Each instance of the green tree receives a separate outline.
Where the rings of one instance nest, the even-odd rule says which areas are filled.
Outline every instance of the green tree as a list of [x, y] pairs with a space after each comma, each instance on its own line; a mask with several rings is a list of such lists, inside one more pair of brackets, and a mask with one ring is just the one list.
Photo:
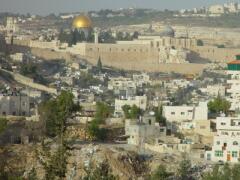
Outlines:
[[119, 40], [124, 40], [124, 34], [122, 32], [118, 32], [116, 36], [116, 39]]
[[142, 113], [141, 109], [139, 108], [135, 105], [134, 104], [131, 108], [130, 115], [131, 119], [135, 119], [139, 118], [139, 117]]
[[85, 35], [84, 31], [80, 31], [79, 35], [77, 39], [77, 43], [78, 42], [86, 41], [87, 39]]
[[97, 102], [96, 106], [96, 110], [95, 119], [99, 124], [101, 124], [105, 123], [105, 121], [109, 116], [110, 118], [111, 113], [111, 109], [110, 106], [103, 102]]
[[187, 159], [183, 159], [180, 163], [179, 165], [178, 172], [178, 176], [179, 176], [181, 180], [185, 180], [189, 179], [189, 174], [191, 167], [191, 161]]
[[90, 86], [94, 85], [98, 85], [102, 83], [101, 81], [93, 77], [91, 74], [87, 73], [81, 73], [81, 75], [77, 81], [76, 79], [76, 83], [79, 84], [80, 87], [83, 88], [88, 88]]
[[78, 43], [76, 42], [81, 42], [86, 40], [85, 33], [82, 31], [77, 30], [79, 29], [75, 29], [72, 31], [71, 32], [68, 39], [69, 39], [69, 43], [68, 41], [69, 46], [75, 45]]
[[222, 167], [218, 166], [220, 165], [215, 165], [211, 171], [207, 172], [204, 174], [202, 179], [205, 180], [239, 180], [240, 178], [240, 164], [235, 164], [234, 166], [230, 167], [231, 166], [227, 163]]
[[106, 139], [107, 134], [107, 130], [104, 128], [100, 128], [100, 124], [104, 124], [106, 119], [111, 116], [112, 111], [111, 113], [111, 108], [105, 103], [101, 102], [97, 102], [96, 109], [96, 113], [94, 118], [88, 126], [87, 131], [90, 136], [95, 140], [100, 140], [102, 141]]
[[203, 180], [220, 180], [221, 178], [220, 169], [219, 171], [219, 166], [217, 165], [215, 165], [212, 171], [208, 172], [203, 175]]
[[0, 118], [0, 134], [6, 129], [7, 125], [7, 119], [5, 118]]
[[51, 138], [56, 138], [58, 146], [57, 151], [53, 153], [49, 150], [50, 148], [44, 145], [44, 141], [42, 142], [43, 146], [43, 156], [48, 160], [44, 161], [41, 161], [45, 169], [45, 179], [63, 179], [66, 173], [67, 155], [68, 157], [67, 151], [67, 147], [66, 143], [64, 139], [67, 126], [66, 123], [68, 117], [74, 112], [80, 110], [79, 105], [75, 105], [73, 101], [73, 94], [67, 91], [62, 91], [60, 95], [53, 99], [48, 100], [41, 104], [39, 108], [40, 118], [44, 125], [44, 130], [45, 135]]
[[[216, 165], [214, 166], [212, 171], [208, 172], [203, 175], [203, 180], [236, 180], [238, 179], [234, 179], [233, 176], [232, 169], [229, 165], [229, 164], [226, 163], [222, 168], [218, 165]], [[237, 176], [234, 175], [234, 177], [240, 176], [236, 174]]]
[[104, 141], [106, 139], [107, 135], [107, 130], [104, 128], [100, 128], [99, 122], [98, 122], [95, 120], [93, 120], [88, 127], [87, 131], [89, 135], [94, 139], [92, 140]]
[[112, 174], [112, 171], [107, 160], [103, 161], [102, 163], [98, 164], [98, 166], [94, 169], [90, 169], [86, 171], [87, 173], [87, 175], [81, 179], [86, 180], [116, 180], [120, 179], [116, 176]]
[[197, 46], [203, 46], [204, 44], [202, 40], [198, 39], [197, 42]]
[[30, 76], [29, 75], [33, 77], [34, 77], [35, 74], [36, 76], [37, 70], [36, 64], [35, 66], [33, 63], [29, 63], [27, 64], [21, 64], [20, 71], [21, 74], [26, 76]]
[[67, 159], [68, 154], [67, 151], [66, 145], [63, 143], [58, 146], [56, 152], [51, 153], [49, 148], [44, 148], [44, 154], [43, 154], [46, 159], [45, 161], [41, 161], [45, 170], [45, 179], [61, 179], [65, 178], [66, 173]]
[[154, 109], [156, 121], [160, 123], [161, 125], [165, 126], [166, 124], [166, 118], [162, 116], [164, 115], [162, 115], [163, 107], [161, 106], [159, 107], [158, 107]]
[[71, 36], [70, 32], [69, 34], [63, 31], [65, 30], [61, 29], [60, 30], [58, 37], [58, 40], [62, 43], [67, 43], [68, 42], [69, 43]]
[[159, 165], [157, 169], [153, 172], [150, 178], [150, 180], [166, 180], [170, 175], [170, 173], [168, 173], [165, 166], [163, 165]]
[[132, 36], [132, 39], [137, 39], [139, 35], [139, 32], [135, 31]]
[[99, 56], [97, 64], [97, 68], [99, 73], [102, 72], [102, 66], [101, 57]]
[[240, 164], [235, 164], [232, 168], [232, 180], [239, 180], [240, 178]]
[[110, 31], [106, 31], [108, 32], [104, 32], [99, 35], [99, 39], [101, 43], [115, 43], [115, 40]]
[[219, 48], [225, 48], [225, 45], [223, 44], [221, 44], [216, 46]]
[[222, 112], [226, 114], [227, 114], [231, 106], [230, 102], [229, 102], [225, 99], [220, 97], [219, 95], [218, 97], [208, 103], [208, 107], [210, 111], [210, 112], [214, 113], [218, 113]]
[[130, 119], [131, 117], [130, 113], [131, 109], [131, 106], [127, 105], [123, 105], [125, 106], [122, 106], [122, 109], [124, 113], [124, 115], [126, 119]]
[[37, 176], [36, 170], [37, 169], [33, 168], [28, 175], [28, 180], [37, 180], [38, 179]]
[[122, 105], [122, 109], [124, 113], [125, 118], [130, 119], [135, 119], [140, 118], [138, 117], [142, 114], [142, 110], [135, 105], [132, 106], [132, 107], [128, 105], [124, 105], [123, 107]]
[[44, 125], [45, 134], [50, 137], [55, 137], [55, 136], [63, 134], [66, 128], [66, 123], [67, 117], [69, 117], [70, 116], [72, 112], [76, 111], [81, 108], [75, 107], [79, 105], [74, 105], [73, 98], [73, 94], [67, 91], [62, 91], [60, 95], [56, 98], [55, 99], [51, 99], [40, 104], [39, 109], [40, 118]]

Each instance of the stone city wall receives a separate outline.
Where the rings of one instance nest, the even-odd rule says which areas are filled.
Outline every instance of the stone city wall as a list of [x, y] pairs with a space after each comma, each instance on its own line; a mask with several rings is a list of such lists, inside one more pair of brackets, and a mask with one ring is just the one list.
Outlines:
[[236, 55], [240, 53], [240, 49], [232, 48], [219, 48], [211, 46], [198, 46], [191, 49], [191, 50], [197, 53], [202, 58], [208, 59], [209, 60], [213, 62], [228, 62], [234, 60], [235, 60]]
[[[142, 58], [131, 60], [127, 59], [117, 60], [112, 60], [112, 58], [109, 59], [105, 58], [101, 58], [101, 61], [104, 66], [107, 66], [125, 70], [132, 70], [150, 72], [165, 72], [169, 73], [174, 72], [184, 74], [198, 74], [202, 72], [205, 67], [206, 69], [207, 65], [205, 64], [197, 64], [193, 63], [183, 64], [168, 64], [160, 63], [162, 64], [150, 62], [146, 59], [142, 59]], [[87, 61], [96, 66], [98, 59], [99, 58], [85, 57]]]
[[1, 70], [7, 73], [11, 74], [15, 81], [17, 81], [19, 83], [32, 88], [35, 89], [42, 91], [49, 92], [47, 93], [53, 94], [57, 94], [57, 90], [53, 88], [48, 87], [41, 84], [35, 83], [33, 80], [33, 79], [26, 77], [20, 74], [9, 71], [2, 69]]
[[130, 64], [139, 63], [137, 64], [142, 63], [146, 65], [150, 64], [154, 64], [158, 63], [159, 57], [159, 52], [154, 49], [153, 49], [146, 45], [116, 45], [118, 44], [110, 45], [106, 44], [92, 45], [88, 44], [90, 45], [87, 45], [86, 52], [85, 56], [93, 59], [97, 59], [100, 57], [106, 61], [107, 61], [110, 66], [116, 64], [124, 62], [128, 62]]
[[31, 48], [31, 53], [35, 56], [48, 60], [52, 60], [63, 59], [67, 61], [71, 61], [71, 54], [67, 52], [61, 52], [53, 51], [49, 49], [35, 48]]
[[25, 40], [13, 39], [13, 43], [14, 45], [25, 46], [29, 46], [30, 44], [30, 40]]

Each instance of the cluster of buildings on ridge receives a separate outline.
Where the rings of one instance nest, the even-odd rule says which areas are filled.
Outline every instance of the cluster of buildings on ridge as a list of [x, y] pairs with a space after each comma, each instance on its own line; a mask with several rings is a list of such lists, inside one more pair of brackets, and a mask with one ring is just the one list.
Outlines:
[[[238, 55], [237, 60], [229, 63], [228, 66], [227, 74], [231, 75], [227, 83], [229, 87], [226, 91], [228, 95], [226, 96], [231, 104], [230, 111], [235, 112], [233, 116], [225, 117], [224, 114], [213, 120], [208, 119], [208, 108], [206, 103], [201, 103], [197, 106], [188, 106], [184, 105], [180, 106], [163, 106], [163, 115], [167, 121], [167, 126], [164, 128], [150, 118], [146, 117], [134, 123], [130, 121], [126, 121], [126, 131], [129, 136], [128, 143], [138, 145], [150, 150], [163, 153], [172, 152], [182, 152], [189, 153], [194, 157], [198, 153], [203, 156], [209, 161], [222, 162], [239, 162], [240, 150], [240, 145], [239, 147], [240, 140], [239, 136], [240, 132], [239, 124], [240, 126], [239, 109], [240, 102], [239, 95], [239, 88], [240, 63]], [[175, 137], [167, 137], [166, 133], [169, 129], [172, 132], [188, 132], [188, 134], [193, 134], [183, 141]], [[210, 128], [211, 121], [216, 122], [216, 130], [214, 133]], [[199, 144], [208, 145], [212, 144], [211, 150], [205, 151], [203, 147]], [[221, 92], [221, 88], [219, 88], [219, 94], [214, 93], [216, 87], [213, 89], [213, 95], [219, 96]], [[210, 140], [213, 135], [213, 142]], [[206, 93], [212, 93], [210, 91]]]
[[[109, 102], [114, 109], [113, 116], [107, 120], [108, 125], [119, 124], [124, 126], [128, 144], [136, 146], [145, 151], [152, 151], [160, 153], [186, 153], [195, 158], [205, 159], [211, 161], [238, 162], [240, 154], [240, 119], [239, 115], [240, 103], [240, 59], [238, 55], [236, 60], [228, 63], [227, 70], [216, 67], [207, 69], [200, 75], [201, 79], [174, 77], [174, 73], [155, 75], [148, 73], [130, 73], [126, 75], [112, 72], [104, 73], [100, 72], [95, 73], [90, 65], [83, 68], [79, 62], [71, 62], [64, 68], [64, 72], [59, 72], [50, 77], [54, 80], [51, 85], [58, 90], [70, 90], [74, 95], [74, 101], [83, 106], [83, 113], [73, 118], [72, 122], [85, 123], [92, 120], [94, 115], [97, 101]], [[49, 49], [56, 52], [69, 52], [82, 58], [87, 58], [91, 62], [96, 62], [100, 56], [104, 65], [111, 63], [116, 66], [124, 62], [124, 58], [131, 66], [131, 62], [147, 64], [171, 64], [175, 66], [192, 64], [187, 60], [192, 58], [192, 50], [213, 61], [223, 54], [217, 53], [224, 50], [215, 47], [209, 47], [199, 46], [197, 38], [190, 38], [186, 37], [180, 38], [175, 37], [175, 30], [167, 25], [158, 35], [143, 35], [132, 41], [118, 41], [113, 44], [98, 43], [98, 31], [95, 32], [94, 43], [81, 42], [70, 47], [65, 43], [61, 43], [57, 40], [46, 41], [42, 39], [34, 40], [24, 40], [24, 36], [18, 35], [18, 28], [14, 18], [8, 18], [6, 28], [8, 33], [6, 39], [9, 44], [23, 44], [32, 48]], [[24, 88], [21, 92], [16, 92], [7, 86], [0, 96], [0, 115], [5, 116], [21, 116], [28, 117], [35, 116], [34, 120], [38, 121], [35, 105], [42, 101], [42, 91]], [[215, 118], [209, 117], [208, 102], [219, 96], [226, 98], [231, 104], [231, 116], [220, 114]], [[135, 105], [146, 113], [137, 119], [124, 119], [123, 105]], [[74, 27], [87, 34], [91, 27], [90, 19], [80, 15], [74, 23]], [[158, 123], [152, 109], [162, 106], [162, 117], [166, 119], [166, 124]], [[24, 62], [25, 54], [20, 52], [9, 55], [10, 59], [16, 62]], [[87, 74], [92, 75], [96, 83], [89, 85], [81, 82], [81, 77]], [[221, 61], [231, 60], [237, 49], [230, 52], [225, 50]], [[208, 73], [213, 73], [217, 77], [203, 77]], [[188, 98], [188, 105], [184, 102], [182, 98]], [[216, 124], [216, 128], [212, 129], [210, 124]], [[176, 106], [177, 98], [181, 98]], [[182, 95], [179, 90], [183, 90]]]
[[236, 13], [240, 12], [240, 4], [237, 2], [228, 2], [230, 3], [220, 4], [215, 4], [208, 7], [197, 8], [186, 10], [188, 9], [184, 9], [180, 10], [181, 17], [182, 16], [188, 16], [190, 13], [193, 16], [205, 17], [210, 16], [214, 17], [215, 16], [219, 16], [225, 14]]
[[[156, 71], [159, 69], [166, 72], [170, 72], [174, 69], [176, 72], [183, 73], [185, 72], [190, 74], [195, 73], [199, 73], [206, 65], [206, 63], [213, 62], [225, 62], [229, 59], [234, 59], [239, 50], [235, 47], [226, 47], [222, 48], [217, 45], [207, 44], [208, 40], [204, 41], [204, 42], [196, 35], [190, 37], [188, 34], [184, 36], [176, 35], [176, 31], [170, 26], [161, 27], [157, 32], [153, 32], [150, 30], [137, 38], [130, 41], [117, 41], [114, 43], [99, 43], [99, 37], [100, 31], [95, 28], [94, 35], [94, 42], [79, 42], [69, 48], [68, 43], [60, 42], [54, 34], [51, 34], [52, 40], [47, 36], [50, 32], [37, 38], [25, 33], [18, 33], [14, 19], [8, 19], [10, 26], [6, 27], [10, 33], [6, 38], [7, 43], [12, 44], [10, 43], [26, 46], [32, 48], [48, 49], [55, 52], [68, 53], [79, 56], [86, 59], [95, 65], [100, 56], [104, 64], [108, 66], [117, 67], [128, 70], [135, 70]], [[73, 29], [77, 29], [81, 32], [84, 32], [85, 36], [88, 36], [90, 32], [93, 28], [91, 20], [86, 16], [77, 16], [73, 22]], [[219, 37], [219, 44], [225, 43], [225, 40]], [[225, 44], [229, 44], [227, 39]], [[174, 64], [179, 64], [179, 66], [175, 66]], [[212, 38], [214, 39], [215, 35]]]

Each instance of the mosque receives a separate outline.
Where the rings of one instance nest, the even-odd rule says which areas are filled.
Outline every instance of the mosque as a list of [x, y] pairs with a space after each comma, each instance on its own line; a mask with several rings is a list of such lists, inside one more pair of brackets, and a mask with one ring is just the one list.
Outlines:
[[[103, 61], [110, 62], [116, 61], [123, 62], [125, 59], [129, 62], [133, 62], [145, 60], [143, 61], [156, 64], [163, 63], [189, 63], [187, 60], [188, 56], [188, 52], [186, 49], [190, 48], [190, 46], [194, 46], [198, 43], [195, 39], [179, 38], [175, 38], [175, 32], [173, 28], [169, 26], [165, 26], [160, 33], [156, 34], [151, 33], [144, 35], [139, 36], [138, 38], [131, 41], [118, 41], [115, 43], [98, 43], [98, 33], [96, 32], [94, 33], [95, 37], [95, 42], [93, 43], [84, 42], [78, 43], [71, 48], [70, 51], [71, 53], [80, 55], [88, 59], [97, 60], [100, 56]], [[74, 18], [72, 25], [72, 29], [77, 29], [84, 32], [86, 37], [93, 28], [92, 22], [90, 18], [86, 16], [82, 15]]]
[[73, 19], [72, 26], [72, 30], [78, 29], [77, 30], [80, 32], [84, 32], [86, 38], [87, 37], [88, 37], [92, 30], [92, 23], [91, 19], [87, 16], [83, 15], [79, 15], [81, 16], [78, 16]]
[[[175, 37], [175, 32], [173, 28], [165, 25], [159, 33], [155, 34], [151, 32], [139, 36], [135, 39], [130, 41], [117, 41], [114, 43], [100, 43], [98, 40], [98, 32], [94, 32], [94, 42], [78, 42], [77, 44], [70, 47], [65, 43], [64, 45], [58, 41], [54, 42], [48, 42], [30, 41], [29, 46], [37, 48], [48, 48], [56, 51], [67, 52], [85, 59], [92, 64], [96, 64], [100, 56], [103, 66], [113, 67], [121, 69], [132, 70], [159, 71], [166, 72], [193, 73], [198, 72], [203, 69], [203, 65], [195, 64], [188, 61], [191, 59], [195, 59], [191, 57], [192, 50], [198, 48], [197, 43], [197, 39], [193, 38], [179, 38]], [[84, 15], [81, 15], [74, 18], [72, 24], [72, 30], [76, 29], [84, 33], [86, 37], [95, 29], [90, 18]], [[206, 51], [210, 53], [213, 51]]]

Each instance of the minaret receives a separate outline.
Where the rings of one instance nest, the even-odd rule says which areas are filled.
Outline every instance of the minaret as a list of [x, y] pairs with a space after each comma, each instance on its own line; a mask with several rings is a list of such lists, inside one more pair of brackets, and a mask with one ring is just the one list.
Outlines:
[[95, 30], [94, 35], [94, 40], [95, 44], [98, 44], [99, 43], [98, 38], [98, 34], [99, 34], [97, 30]]

